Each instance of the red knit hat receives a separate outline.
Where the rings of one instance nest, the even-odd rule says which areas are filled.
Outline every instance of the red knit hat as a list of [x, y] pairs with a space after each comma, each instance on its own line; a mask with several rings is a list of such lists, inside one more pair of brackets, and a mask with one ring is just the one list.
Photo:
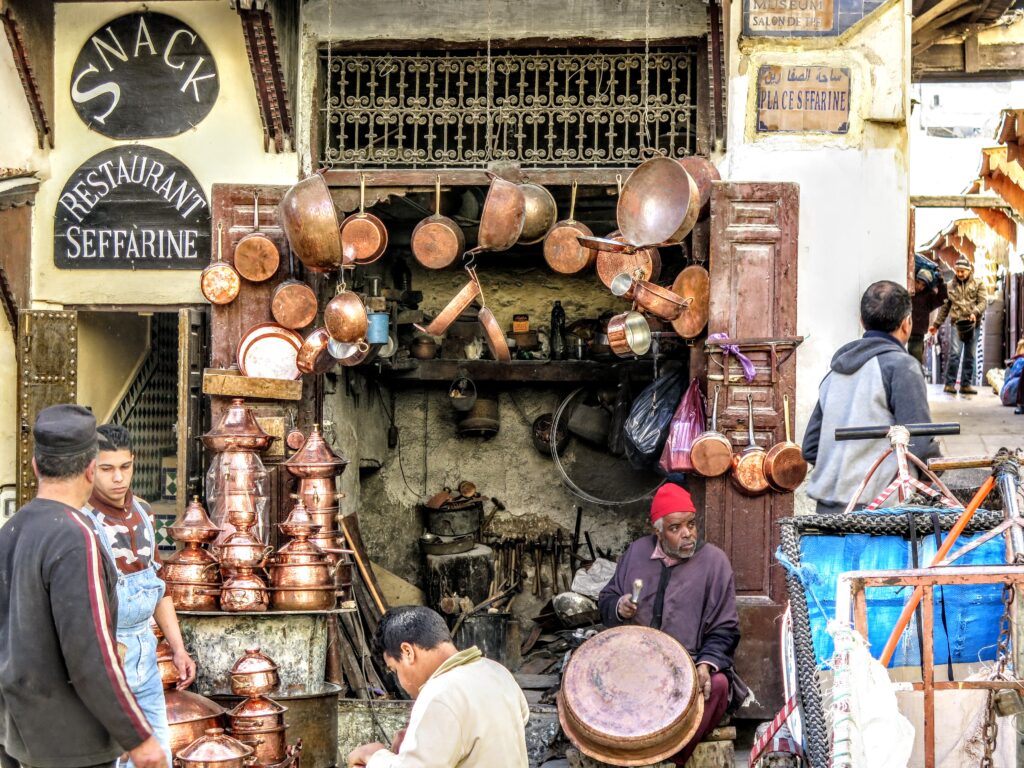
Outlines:
[[683, 487], [673, 483], [665, 483], [657, 491], [653, 499], [650, 514], [652, 523], [663, 517], [676, 512], [691, 513], [696, 512], [691, 496]]

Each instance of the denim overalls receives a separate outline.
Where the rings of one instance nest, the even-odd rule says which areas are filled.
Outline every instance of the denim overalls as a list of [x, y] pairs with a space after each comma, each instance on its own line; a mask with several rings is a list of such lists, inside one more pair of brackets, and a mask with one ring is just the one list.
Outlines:
[[[135, 573], [123, 574], [118, 571], [117, 589], [118, 609], [116, 624], [116, 640], [126, 647], [123, 666], [127, 681], [158, 742], [163, 746], [169, 766], [173, 763], [170, 751], [170, 737], [163, 689], [156, 661], [156, 638], [149, 623], [165, 590], [165, 584], [156, 573], [156, 566], [152, 564], [148, 568]], [[116, 570], [116, 562], [105, 526], [89, 507], [83, 508], [92, 520], [99, 539]], [[135, 508], [142, 518], [155, 548], [156, 536], [148, 515], [138, 502], [134, 500]], [[128, 760], [118, 764], [132, 766], [132, 761]]]

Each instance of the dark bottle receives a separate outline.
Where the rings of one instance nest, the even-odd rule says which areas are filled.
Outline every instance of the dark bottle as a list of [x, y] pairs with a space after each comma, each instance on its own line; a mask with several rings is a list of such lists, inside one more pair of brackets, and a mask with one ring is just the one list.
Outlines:
[[550, 357], [554, 360], [564, 360], [566, 357], [566, 316], [560, 301], [556, 300], [554, 303], [551, 314], [550, 333], [550, 346], [551, 350]]

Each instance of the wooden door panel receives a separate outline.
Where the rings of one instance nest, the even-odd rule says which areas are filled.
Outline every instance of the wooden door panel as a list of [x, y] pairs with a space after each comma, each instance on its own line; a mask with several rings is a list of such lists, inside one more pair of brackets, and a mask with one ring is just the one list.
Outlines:
[[[765, 448], [784, 438], [783, 395], [795, 406], [795, 353], [755, 341], [793, 337], [796, 326], [796, 283], [798, 187], [790, 184], [718, 182], [712, 192], [711, 287], [709, 334], [723, 333], [741, 343], [741, 350], [754, 363], [755, 377], [748, 383], [736, 355], [724, 354], [720, 347], [709, 346], [707, 357], [708, 389], [720, 386], [719, 428], [740, 451], [748, 444], [748, 394], [753, 400], [755, 442]], [[741, 623], [742, 640], [736, 658], [737, 670], [755, 693], [758, 703], [739, 712], [742, 717], [771, 717], [783, 705], [777, 620], [784, 610], [785, 592], [781, 570], [774, 562], [774, 553], [779, 543], [778, 519], [793, 513], [793, 495], [769, 493], [758, 497], [745, 496], [726, 478], [714, 478], [705, 482], [705, 532], [708, 540], [722, 547], [733, 564]]]

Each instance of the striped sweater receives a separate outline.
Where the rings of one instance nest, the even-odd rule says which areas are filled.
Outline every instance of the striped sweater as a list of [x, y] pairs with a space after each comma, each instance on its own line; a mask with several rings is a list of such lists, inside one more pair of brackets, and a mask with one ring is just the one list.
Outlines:
[[152, 732], [125, 680], [117, 653], [114, 618], [117, 612], [116, 573], [97, 540], [92, 524], [81, 512], [56, 501], [35, 499], [19, 510], [0, 530], [0, 744], [9, 755], [23, 764], [45, 768], [71, 768], [106, 763], [143, 742]]

